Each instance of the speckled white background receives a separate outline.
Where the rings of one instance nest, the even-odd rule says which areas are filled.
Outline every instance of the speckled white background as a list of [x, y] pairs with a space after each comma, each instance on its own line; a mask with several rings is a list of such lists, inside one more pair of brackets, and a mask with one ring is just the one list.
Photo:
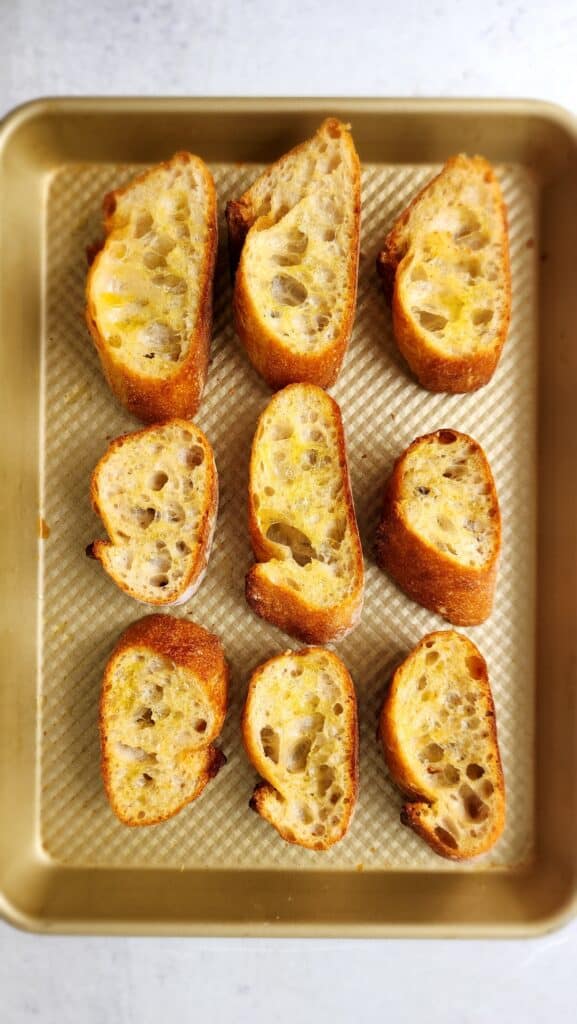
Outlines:
[[[100, 0], [96, 4], [77, 0], [0, 0], [0, 116], [17, 103], [45, 94], [240, 95], [525, 96], [553, 100], [577, 112], [577, 1], [571, 0], [510, 2], [506, 0], [335, 0], [329, 1], [281, 0], [192, 0]], [[355, 1020], [471, 1024], [571, 1021], [576, 1018], [577, 923], [543, 939], [513, 942], [279, 941], [67, 938], [26, 936], [0, 923], [0, 1021], [4, 1024], [137, 1024], [210, 1019], [211, 1024], [307, 1022], [338, 1024]]]

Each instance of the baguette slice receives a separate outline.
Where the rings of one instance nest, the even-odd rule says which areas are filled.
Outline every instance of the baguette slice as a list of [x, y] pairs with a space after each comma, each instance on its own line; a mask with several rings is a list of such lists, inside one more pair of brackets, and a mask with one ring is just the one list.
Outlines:
[[440, 174], [419, 193], [392, 228], [377, 259], [377, 268], [383, 279], [387, 293], [392, 293], [393, 330], [399, 349], [422, 386], [432, 391], [456, 393], [473, 391], [489, 382], [495, 370], [509, 329], [511, 305], [511, 285], [506, 207], [492, 167], [484, 158], [459, 155], [448, 160]]
[[360, 164], [348, 127], [331, 118], [323, 122], [316, 135], [273, 164], [239, 200], [227, 204], [227, 217], [232, 262], [241, 253], [235, 281], [234, 308], [236, 330], [254, 366], [274, 390], [293, 382], [304, 381], [327, 387], [335, 382], [341, 367], [352, 330], [356, 300], [360, 223]]
[[473, 625], [483, 622], [492, 610], [501, 540], [500, 510], [494, 481], [488, 461], [480, 445], [469, 436], [453, 430], [440, 430], [416, 439], [397, 461], [385, 489], [382, 518], [377, 530], [376, 547], [377, 562], [413, 600], [457, 625]]
[[250, 761], [266, 781], [256, 786], [250, 806], [271, 824], [287, 842], [316, 850], [325, 850], [343, 838], [349, 827], [356, 801], [358, 788], [358, 733], [356, 697], [353, 683], [345, 666], [335, 654], [321, 648], [310, 648], [295, 652], [288, 651], [265, 662], [252, 675], [242, 719], [243, 741]]
[[442, 631], [426, 635], [395, 672], [385, 698], [380, 719], [380, 733], [385, 759], [393, 779], [410, 801], [402, 807], [401, 821], [412, 828], [440, 855], [455, 860], [463, 860], [483, 854], [496, 842], [503, 830], [505, 818], [505, 789], [497, 736], [494, 705], [485, 660], [470, 640], [454, 631]]
[[216, 194], [211, 174], [201, 159], [188, 153], [178, 153], [170, 160], [135, 178], [128, 186], [108, 194], [104, 200], [106, 242], [92, 264], [86, 285], [87, 321], [107, 380], [115, 396], [133, 415], [146, 423], [174, 416], [193, 416], [200, 404], [207, 373], [212, 320], [212, 289], [217, 246]]
[[183, 604], [190, 599], [200, 585], [206, 571], [216, 522], [218, 499], [218, 477], [212, 449], [203, 433], [189, 421], [175, 419], [116, 439], [96, 466], [91, 479], [91, 498], [94, 510], [102, 519], [111, 541], [93, 541], [86, 553], [97, 559], [118, 586], [137, 601], [158, 606]]
[[246, 579], [246, 595], [249, 604], [257, 614], [306, 643], [325, 643], [343, 638], [359, 621], [363, 605], [364, 579], [363, 557], [356, 521], [348, 471], [344, 433], [339, 406], [321, 388], [308, 384], [294, 384], [276, 394], [260, 417], [252, 446], [249, 487], [249, 530], [254, 553], [259, 562], [250, 569]]
[[210, 779], [215, 776], [226, 759], [212, 743], [221, 733], [227, 706], [228, 670], [219, 638], [192, 622], [156, 614], [140, 619], [123, 632], [106, 666], [100, 702], [101, 767], [105, 790], [114, 812], [124, 824], [134, 826], [156, 824], [174, 815], [184, 806], [199, 796]]

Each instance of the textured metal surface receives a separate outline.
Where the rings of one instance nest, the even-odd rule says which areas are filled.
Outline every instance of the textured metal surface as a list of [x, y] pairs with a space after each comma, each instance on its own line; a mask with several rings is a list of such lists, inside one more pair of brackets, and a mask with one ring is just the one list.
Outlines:
[[[374, 564], [372, 549], [384, 481], [394, 458], [416, 435], [441, 427], [454, 427], [472, 434], [485, 447], [497, 482], [503, 517], [503, 550], [495, 607], [489, 622], [466, 631], [487, 658], [495, 700], [508, 796], [507, 828], [496, 848], [474, 868], [522, 864], [530, 858], [533, 838], [534, 629], [536, 342], [535, 338], [535, 198], [528, 172], [517, 165], [498, 167], [509, 209], [513, 283], [513, 314], [510, 334], [498, 371], [489, 386], [469, 396], [429, 395], [409, 377], [392, 339], [390, 319], [374, 270], [374, 256], [391, 221], [436, 167], [364, 167], [362, 249], [356, 324], [344, 371], [332, 392], [341, 406], [347, 434], [352, 481], [367, 570], [365, 607], [361, 624], [337, 649], [356, 681], [361, 725], [361, 779], [359, 803], [348, 837], [325, 855], [287, 846], [270, 827], [247, 809], [255, 778], [240, 744], [239, 719], [249, 673], [265, 657], [296, 644], [252, 615], [244, 600], [244, 573], [252, 561], [246, 527], [246, 491], [249, 447], [257, 417], [270, 393], [241, 352], [232, 327], [231, 298], [223, 224], [215, 293], [215, 323], [211, 365], [205, 396], [196, 420], [214, 446], [221, 487], [219, 519], [207, 577], [195, 597], [175, 614], [186, 615], [222, 636], [232, 670], [230, 707], [221, 742], [229, 762], [200, 798], [168, 823], [145, 829], [127, 829], [115, 820], [104, 797], [99, 774], [97, 707], [104, 663], [121, 629], [147, 611], [120, 592], [83, 551], [87, 543], [104, 533], [87, 500], [90, 472], [111, 438], [138, 426], [116, 403], [105, 384], [83, 320], [85, 247], [99, 236], [101, 196], [140, 169], [101, 165], [66, 165], [52, 174], [47, 198], [43, 410], [43, 515], [51, 533], [43, 543], [42, 588], [40, 826], [43, 848], [52, 859], [74, 866], [258, 867], [462, 870], [441, 860], [399, 823], [400, 797], [387, 778], [375, 732], [384, 685], [394, 665], [426, 631], [443, 627], [442, 620], [406, 599]], [[258, 167], [214, 166], [221, 216], [227, 199], [240, 193], [254, 177]]]

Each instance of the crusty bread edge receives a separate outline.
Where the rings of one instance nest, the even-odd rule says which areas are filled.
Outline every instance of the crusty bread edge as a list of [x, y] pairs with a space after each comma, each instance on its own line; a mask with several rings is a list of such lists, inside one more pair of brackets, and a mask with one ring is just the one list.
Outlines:
[[411, 660], [427, 643], [454, 634], [452, 630], [431, 632], [424, 636], [396, 669], [385, 694], [379, 721], [379, 734], [384, 758], [392, 779], [407, 799], [401, 810], [400, 821], [411, 828], [438, 854], [447, 859], [458, 861], [469, 860], [486, 852], [496, 843], [503, 831], [505, 822], [505, 784], [499, 747], [494, 703], [485, 659], [476, 646], [466, 637], [458, 633], [460, 639], [469, 645], [482, 664], [484, 674], [476, 682], [483, 691], [489, 706], [486, 722], [490, 735], [489, 739], [495, 754], [494, 768], [497, 782], [495, 792], [501, 798], [495, 814], [493, 828], [489, 830], [474, 854], [464, 855], [444, 844], [421, 818], [423, 807], [431, 804], [430, 800], [415, 787], [411, 770], [398, 739], [394, 725], [394, 705], [402, 676]]
[[[241, 735], [246, 754], [250, 762], [263, 779], [255, 787], [248, 805], [272, 825], [283, 839], [290, 844], [317, 851], [325, 851], [338, 842], [345, 836], [349, 829], [357, 802], [359, 786], [359, 733], [357, 697], [353, 681], [347, 668], [339, 657], [324, 648], [307, 647], [297, 651], [288, 651], [270, 658], [255, 669], [251, 676], [241, 718]], [[252, 702], [260, 678], [270, 665], [281, 659], [287, 654], [294, 658], [305, 657], [318, 649], [322, 651], [323, 655], [335, 664], [348, 689], [347, 699], [352, 720], [352, 730], [348, 779], [350, 783], [350, 789], [345, 795], [349, 797], [341, 828], [335, 838], [329, 841], [320, 839], [310, 843], [299, 840], [292, 831], [283, 828], [267, 814], [266, 798], [280, 795], [270, 780], [267, 759], [263, 757], [250, 724]]]
[[490, 497], [497, 511], [493, 521], [497, 531], [497, 541], [493, 557], [480, 567], [460, 566], [448, 555], [439, 551], [412, 531], [405, 519], [399, 505], [405, 461], [416, 447], [444, 431], [439, 430], [415, 439], [396, 461], [391, 475], [386, 483], [381, 518], [377, 528], [375, 547], [377, 564], [390, 575], [400, 588], [412, 599], [426, 608], [441, 615], [452, 624], [461, 626], [476, 625], [486, 620], [492, 611], [501, 543], [501, 520], [497, 492], [490, 465], [482, 448], [472, 437], [450, 428], [451, 432], [471, 443], [481, 453], [491, 488]]
[[[226, 762], [226, 755], [212, 743], [221, 733], [227, 709], [229, 670], [220, 639], [194, 622], [160, 614], [152, 614], [135, 621], [121, 634], [107, 662], [102, 683], [99, 705], [99, 730], [101, 757], [100, 764], [104, 789], [112, 810], [121, 823], [130, 827], [138, 827], [158, 824], [175, 816], [184, 807], [198, 798], [210, 780], [215, 777]], [[207, 688], [207, 697], [216, 709], [214, 729], [206, 736], [207, 744], [206, 751], [198, 751], [206, 755], [205, 767], [194, 793], [168, 813], [157, 817], [134, 820], [125, 817], [117, 804], [111, 783], [104, 712], [106, 700], [110, 689], [112, 672], [117, 658], [129, 648], [141, 646], [172, 660], [177, 664], [190, 669], [203, 678]]]
[[136, 438], [142, 436], [159, 427], [175, 425], [189, 431], [193, 429], [198, 436], [209, 462], [209, 487], [204, 510], [197, 528], [201, 540], [196, 559], [182, 580], [177, 595], [169, 600], [162, 597], [162, 591], [157, 598], [142, 595], [138, 590], [126, 584], [107, 569], [104, 560], [105, 552], [117, 546], [113, 540], [96, 540], [86, 548], [88, 556], [100, 562], [104, 570], [117, 586], [135, 600], [147, 605], [162, 607], [176, 607], [185, 603], [196, 593], [207, 571], [217, 521], [219, 494], [218, 473], [212, 448], [209, 441], [201, 430], [186, 420], [174, 418], [116, 438], [110, 445], [95, 467], [91, 475], [90, 490], [91, 503], [95, 514], [99, 516], [109, 537], [113, 538], [113, 532], [105, 504], [101, 504], [98, 489], [98, 478], [103, 465], [113, 453], [122, 448], [125, 443], [130, 443]]
[[[318, 352], [293, 352], [279, 340], [274, 331], [265, 325], [247, 286], [245, 264], [243, 257], [244, 241], [253, 226], [253, 212], [246, 195], [229, 204], [229, 233], [232, 227], [232, 249], [241, 248], [233, 292], [233, 308], [235, 328], [251, 362], [273, 391], [295, 382], [309, 382], [327, 389], [334, 384], [340, 371], [352, 333], [356, 308], [360, 243], [361, 191], [360, 161], [349, 131], [345, 129], [344, 138], [352, 158], [354, 202], [353, 232], [350, 247], [351, 255], [346, 290], [348, 300], [338, 335]], [[326, 119], [339, 125], [339, 131], [345, 127], [333, 119]], [[291, 154], [307, 145], [304, 141]]]
[[416, 332], [414, 323], [405, 311], [399, 295], [397, 270], [406, 252], [405, 232], [411, 212], [428, 190], [460, 158], [456, 156], [448, 160], [441, 171], [420, 190], [397, 220], [385, 240], [376, 260], [377, 271], [382, 279], [385, 294], [392, 305], [393, 331], [399, 350], [422, 386], [431, 392], [466, 393], [476, 390], [489, 382], [498, 364], [509, 330], [511, 315], [511, 277], [507, 210], [498, 180], [490, 163], [480, 156], [471, 158], [482, 165], [485, 173], [498, 188], [498, 211], [505, 240], [501, 264], [505, 285], [506, 303], [500, 330], [490, 347], [469, 356], [441, 354], [423, 332]]
[[203, 174], [207, 191], [207, 210], [208, 236], [202, 272], [197, 319], [190, 338], [188, 354], [172, 375], [165, 378], [147, 378], [122, 364], [106, 343], [99, 330], [95, 303], [92, 296], [92, 282], [107, 241], [92, 261], [86, 284], [86, 321], [100, 359], [104, 375], [112, 391], [118, 400], [130, 413], [143, 422], [150, 423], [172, 417], [192, 417], [197, 411], [201, 401], [207, 375], [212, 327], [212, 294], [218, 242], [217, 203], [214, 181], [208, 168], [199, 157], [181, 151], [169, 160], [155, 166], [135, 178], [125, 187], [109, 193], [104, 197], [105, 230], [109, 235], [111, 218], [117, 199], [133, 186], [161, 168], [169, 169], [176, 160], [185, 163], [194, 162]]
[[[355, 560], [355, 573], [359, 579], [359, 585], [338, 605], [326, 608], [314, 608], [291, 588], [270, 583], [263, 575], [258, 563], [251, 567], [246, 577], [245, 591], [247, 602], [255, 613], [302, 642], [309, 644], [322, 644], [343, 639], [360, 621], [364, 598], [364, 568], [362, 548], [357, 524], [348, 465], [343, 421], [339, 406], [331, 396], [322, 391], [322, 398], [329, 405], [332, 419], [336, 427], [339, 468], [343, 482], [343, 497], [356, 551]], [[256, 490], [253, 483], [257, 458], [257, 440], [265, 416], [270, 414], [271, 407], [287, 389], [302, 388], [302, 384], [292, 384], [274, 396], [259, 417], [252, 444], [249, 471], [248, 520], [250, 538], [255, 557], [261, 563], [279, 557], [278, 545], [270, 541], [261, 531], [254, 502]]]

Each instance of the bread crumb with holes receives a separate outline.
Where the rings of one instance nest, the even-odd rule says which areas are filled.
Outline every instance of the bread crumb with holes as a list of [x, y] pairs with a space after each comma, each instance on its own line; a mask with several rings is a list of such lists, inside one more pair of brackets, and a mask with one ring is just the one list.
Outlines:
[[380, 734], [385, 759], [393, 779], [408, 798], [402, 809], [401, 821], [412, 828], [439, 854], [452, 860], [464, 860], [487, 852], [501, 835], [505, 820], [505, 787], [498, 742], [494, 705], [485, 661], [478, 649], [468, 638], [454, 631], [442, 631], [426, 635], [394, 674], [385, 698], [380, 719]]
[[94, 469], [91, 482], [91, 497], [94, 510], [102, 519], [111, 540], [93, 542], [86, 552], [97, 559], [118, 586], [136, 600], [153, 605], [179, 605], [189, 600], [198, 588], [206, 571], [215, 527], [218, 502], [218, 478], [212, 448], [203, 433], [189, 421], [177, 419], [117, 438]]
[[288, 651], [271, 659], [257, 669], [251, 678], [242, 719], [243, 740], [249, 759], [265, 781], [256, 786], [250, 805], [274, 827], [285, 840], [315, 850], [325, 850], [343, 838], [349, 827], [356, 802], [358, 787], [358, 730], [356, 697], [353, 683], [345, 666], [335, 654], [320, 648], [310, 648], [295, 652]]

